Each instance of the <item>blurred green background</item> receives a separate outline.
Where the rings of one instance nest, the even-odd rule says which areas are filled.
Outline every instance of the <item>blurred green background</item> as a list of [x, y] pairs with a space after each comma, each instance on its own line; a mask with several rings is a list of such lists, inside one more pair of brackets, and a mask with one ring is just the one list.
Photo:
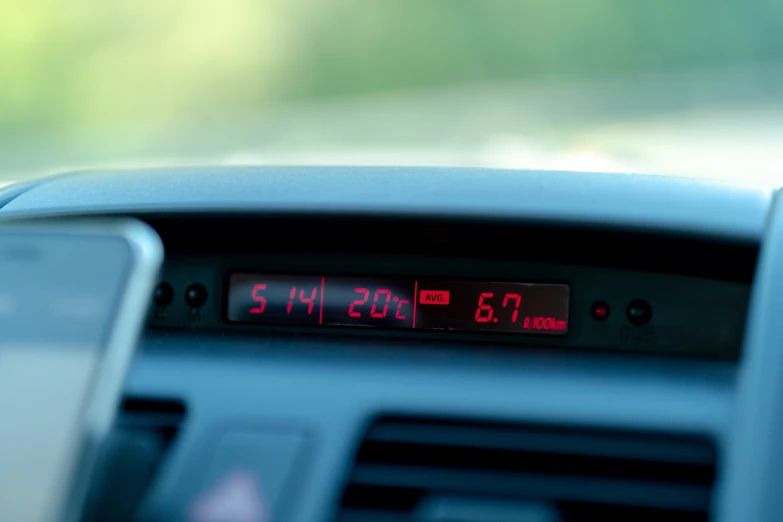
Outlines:
[[0, 22], [0, 178], [15, 179], [81, 166], [216, 163], [337, 163], [458, 164], [635, 171], [774, 181], [783, 177], [783, 4], [780, 0], [539, 0], [285, 0], [159, 1], [35, 0], [5, 4]]

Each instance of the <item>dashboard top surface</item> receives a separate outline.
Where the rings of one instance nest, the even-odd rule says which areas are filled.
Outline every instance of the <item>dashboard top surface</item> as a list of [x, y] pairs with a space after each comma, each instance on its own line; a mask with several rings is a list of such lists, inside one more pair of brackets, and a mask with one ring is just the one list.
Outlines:
[[760, 241], [774, 190], [695, 179], [644, 175], [502, 170], [469, 168], [310, 167], [217, 167], [78, 172], [36, 181], [25, 187], [9, 187], [0, 196], [5, 203], [1, 214], [7, 217], [91, 213], [226, 212], [280, 214], [358, 214], [433, 217], [483, 218], [563, 224], [580, 224], [711, 237], [750, 242]]

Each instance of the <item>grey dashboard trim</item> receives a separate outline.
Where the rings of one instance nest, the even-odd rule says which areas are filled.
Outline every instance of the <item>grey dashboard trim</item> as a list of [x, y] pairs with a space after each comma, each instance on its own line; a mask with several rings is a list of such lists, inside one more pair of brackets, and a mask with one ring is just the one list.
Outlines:
[[13, 183], [0, 189], [0, 209], [12, 201], [17, 197], [25, 192], [42, 183], [47, 183], [50, 178], [45, 178], [33, 181]]
[[362, 340], [274, 335], [240, 337], [174, 332], [149, 334], [143, 342], [144, 348], [132, 371], [127, 390], [132, 395], [176, 398], [188, 404], [188, 417], [144, 510], [144, 521], [179, 521], [193, 498], [196, 489], [189, 478], [201, 474], [213, 457], [203, 450], [213, 433], [227, 427], [287, 427], [307, 433], [313, 448], [300, 481], [294, 508], [287, 521], [331, 521], [356, 449], [367, 426], [377, 415], [393, 413], [448, 415], [456, 418], [518, 421], [708, 435], [720, 442], [729, 427], [729, 411], [734, 379], [734, 364], [707, 364], [651, 358], [633, 360], [613, 356], [562, 357], [530, 352], [511, 357], [485, 358], [480, 355], [448, 356], [424, 343], [388, 341], [385, 347], [371, 346]]
[[697, 235], [753, 242], [760, 242], [774, 190], [766, 187], [753, 187], [696, 179], [646, 175], [531, 171], [465, 168], [317, 167], [225, 167], [103, 171], [85, 171], [54, 177], [17, 194], [0, 211], [0, 216], [14, 216], [111, 213], [188, 212], [310, 213], [483, 218], [536, 221], [552, 224], [580, 224]]
[[732, 430], [727, 435], [726, 462], [722, 487], [716, 496], [717, 520], [723, 522], [746, 520], [757, 522], [783, 522], [783, 496], [780, 491], [783, 480], [783, 453], [780, 448], [783, 434], [783, 331], [780, 320], [783, 315], [783, 271], [780, 266], [783, 261], [783, 208], [780, 193], [774, 203], [766, 236], [762, 246], [752, 291], [743, 348], [744, 356], [739, 367], [732, 414]]

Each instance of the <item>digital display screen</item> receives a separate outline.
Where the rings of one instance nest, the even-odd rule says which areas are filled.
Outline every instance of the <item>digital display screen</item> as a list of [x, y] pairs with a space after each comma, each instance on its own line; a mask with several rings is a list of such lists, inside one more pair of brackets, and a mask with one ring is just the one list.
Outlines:
[[480, 331], [561, 336], [568, 333], [570, 286], [562, 284], [554, 284], [376, 277], [354, 277], [236, 273], [229, 277], [227, 317], [230, 322], [314, 326], [348, 326], [352, 327], [460, 331]]

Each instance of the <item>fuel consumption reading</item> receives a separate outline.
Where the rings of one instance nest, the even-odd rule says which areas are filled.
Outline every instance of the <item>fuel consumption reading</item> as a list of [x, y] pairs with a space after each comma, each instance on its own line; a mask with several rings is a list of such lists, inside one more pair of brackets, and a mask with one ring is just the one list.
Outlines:
[[419, 307], [417, 317], [417, 327], [444, 330], [481, 330], [514, 333], [530, 333], [550, 335], [564, 335], [568, 329], [568, 305], [570, 289], [567, 285], [462, 281], [431, 281], [423, 280], [419, 282]]
[[559, 284], [518, 283], [428, 279], [374, 278], [241, 273], [230, 275], [226, 318], [233, 322], [271, 324], [322, 325], [378, 328], [471, 331], [489, 331], [549, 335], [564, 335], [568, 330], [569, 285]]

